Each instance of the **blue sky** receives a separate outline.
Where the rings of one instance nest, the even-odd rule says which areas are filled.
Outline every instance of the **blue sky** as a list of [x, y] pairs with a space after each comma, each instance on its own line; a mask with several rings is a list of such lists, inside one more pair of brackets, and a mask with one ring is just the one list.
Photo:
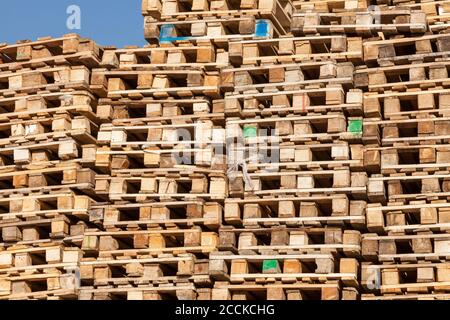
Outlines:
[[[144, 38], [143, 23], [144, 19], [141, 14], [141, 0], [19, 0], [2, 1], [0, 13], [0, 42], [14, 43], [18, 40], [29, 39], [34, 40], [39, 37], [48, 36], [57, 37], [69, 33], [78, 33], [82, 36], [91, 38], [101, 45], [122, 47], [126, 45], [144, 45], [146, 42]], [[78, 5], [81, 11], [81, 30], [69, 30], [66, 23], [70, 15], [65, 12], [70, 5]]]

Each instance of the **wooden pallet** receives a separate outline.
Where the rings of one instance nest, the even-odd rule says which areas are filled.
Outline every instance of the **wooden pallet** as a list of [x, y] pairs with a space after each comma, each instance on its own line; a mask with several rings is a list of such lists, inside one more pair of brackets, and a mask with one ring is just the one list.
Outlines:
[[278, 225], [276, 224], [291, 226], [306, 226], [337, 225], [349, 224], [357, 229], [361, 228], [364, 224], [364, 218], [366, 202], [351, 200], [344, 194], [323, 195], [296, 195], [288, 196], [280, 194], [277, 197], [276, 192], [274, 196], [257, 197], [253, 196], [242, 199], [226, 199], [225, 204], [225, 208], [224, 221], [233, 225], [246, 225], [253, 226], [257, 225], [268, 226]]
[[387, 10], [383, 7], [376, 10], [362, 10], [356, 9], [339, 12], [330, 13], [322, 12], [304, 12], [294, 13], [292, 21], [292, 32], [296, 35], [314, 34], [318, 33], [323, 34], [344, 33], [350, 36], [354, 34], [367, 37], [375, 35], [383, 34], [386, 38], [400, 34], [418, 34], [426, 32], [428, 28], [426, 14], [420, 10], [403, 9], [394, 7]]
[[367, 9], [370, 4], [368, 0], [294, 0], [293, 4], [296, 9], [301, 12], [313, 10], [318, 12], [322, 12], [327, 13], [347, 11], [354, 9]]
[[83, 38], [75, 34], [69, 34], [59, 38], [46, 37], [40, 38], [36, 41], [27, 40], [19, 41], [15, 45], [0, 44], [0, 54], [1, 62], [0, 70], [17, 70], [17, 68], [37, 68], [64, 64], [79, 65], [84, 65], [90, 68], [97, 66], [100, 62], [103, 51], [96, 43], [89, 39]]
[[209, 229], [216, 230], [220, 225], [222, 220], [223, 206], [217, 202], [206, 202], [199, 199], [188, 201], [161, 201], [159, 202], [153, 201], [141, 203], [122, 203], [99, 206], [93, 206], [93, 208], [99, 216], [99, 220], [102, 221], [102, 225], [107, 229], [112, 229], [117, 228], [127, 230], [136, 230], [136, 228], [149, 229], [159, 226], [166, 226], [170, 227], [175, 226], [185, 226], [192, 227], [196, 225], [203, 226]]
[[278, 282], [266, 284], [258, 284], [255, 282], [247, 281], [243, 284], [232, 284], [228, 282], [216, 282], [212, 292], [212, 300], [230, 300], [234, 299], [245, 300], [249, 299], [270, 300], [356, 300], [358, 295], [358, 291], [351, 288], [347, 289], [343, 289], [337, 281], [330, 280], [328, 283], [309, 283], [299, 282], [292, 284], [285, 284]]
[[360, 232], [356, 230], [348, 230], [331, 225], [323, 228], [314, 223], [300, 228], [291, 226], [275, 226], [262, 228], [262, 227], [247, 225], [242, 229], [236, 227], [224, 226], [219, 230], [219, 250], [224, 251], [238, 252], [241, 255], [256, 254], [269, 255], [273, 254], [277, 255], [282, 254], [329, 254], [338, 257], [344, 256], [349, 257], [355, 257], [360, 255]]

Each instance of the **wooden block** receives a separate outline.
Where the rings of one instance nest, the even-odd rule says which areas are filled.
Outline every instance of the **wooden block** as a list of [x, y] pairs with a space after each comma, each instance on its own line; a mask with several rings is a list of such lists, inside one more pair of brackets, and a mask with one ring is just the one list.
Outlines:
[[81, 169], [76, 171], [76, 183], [81, 184], [86, 184], [95, 185], [95, 182], [96, 172], [90, 169]]
[[340, 117], [333, 117], [328, 119], [327, 129], [327, 133], [342, 133], [347, 131], [346, 121], [345, 118], [338, 116]]
[[211, 300], [231, 300], [231, 295], [228, 289], [226, 288], [214, 288], [212, 289]]
[[406, 224], [406, 220], [405, 213], [401, 211], [392, 211], [386, 213], [386, 226], [402, 226]]
[[122, 91], [127, 89], [127, 87], [124, 81], [120, 78], [109, 78], [108, 81], [108, 91]]
[[2, 237], [3, 241], [8, 242], [17, 242], [21, 240], [22, 236], [21, 232], [19, 228], [15, 226], [12, 226], [8, 227], [3, 227], [2, 230]]
[[450, 223], [450, 211], [448, 210], [439, 210], [438, 213], [438, 223]]
[[311, 149], [309, 148], [302, 148], [300, 149], [296, 149], [295, 152], [295, 159], [294, 157], [295, 162], [309, 162], [313, 161], [313, 154]]
[[31, 227], [33, 228], [23, 228], [22, 231], [22, 237], [23, 241], [36, 241], [40, 239], [40, 236], [37, 228]]
[[212, 177], [210, 180], [210, 193], [216, 197], [220, 197], [221, 198], [225, 197], [227, 192], [226, 191], [228, 187], [227, 184], [226, 180], [223, 178], [218, 178]]
[[133, 247], [137, 249], [143, 249], [148, 247], [149, 241], [149, 236], [146, 234], [136, 234], [134, 235], [133, 236]]
[[349, 213], [349, 202], [348, 198], [344, 197], [342, 198], [336, 198], [332, 199], [332, 215], [335, 216], [347, 216]]
[[355, 230], [345, 230], [343, 234], [343, 238], [342, 243], [345, 245], [350, 245], [355, 247], [353, 248], [344, 248], [344, 253], [348, 256], [353, 256], [359, 254], [360, 249], [359, 248], [361, 245], [361, 235], [359, 231]]
[[72, 67], [72, 69], [70, 71], [70, 82], [81, 82], [85, 84], [89, 84], [90, 82], [90, 70], [83, 66], [78, 66], [76, 67]]
[[31, 161], [31, 154], [29, 149], [14, 149], [14, 162], [18, 164], [29, 164]]
[[321, 291], [321, 300], [339, 300], [340, 295], [339, 293], [339, 289], [336, 287], [323, 287]]
[[314, 189], [315, 187], [314, 179], [313, 176], [298, 176], [297, 179], [297, 188], [300, 189]]
[[69, 250], [69, 248], [63, 251], [63, 257], [62, 262], [65, 263], [79, 263], [82, 257], [82, 252], [76, 248], [75, 250]]
[[367, 234], [365, 235], [367, 236], [362, 238], [361, 245], [361, 250], [363, 257], [372, 258], [374, 258], [378, 256], [378, 247], [379, 249], [378, 241], [375, 239], [370, 239], [366, 238], [369, 236], [376, 236], [376, 234]]
[[423, 224], [433, 224], [437, 223], [438, 219], [438, 217], [437, 208], [426, 207], [422, 207], [421, 209], [420, 207], [420, 223]]
[[[444, 239], [434, 239], [434, 253], [441, 255], [444, 254], [448, 254], [450, 251], [450, 240]], [[428, 245], [427, 248], [428, 249], [429, 249]]]
[[[422, 163], [435, 163], [436, 161], [436, 149], [432, 148], [420, 148], [419, 151], [419, 162]], [[441, 157], [444, 155], [440, 154]], [[440, 160], [443, 158], [439, 159]]]
[[350, 177], [350, 171], [347, 169], [343, 170], [335, 170], [333, 174], [333, 188], [349, 187], [351, 182]]
[[338, 228], [334, 229], [335, 228], [326, 228], [328, 229], [324, 230], [324, 243], [327, 244], [343, 244], [343, 234], [342, 229]]
[[[319, 215], [319, 208], [317, 204], [315, 203], [305, 202], [301, 202], [300, 205], [300, 211], [299, 213], [300, 217], [318, 217]], [[305, 225], [320, 225], [320, 222], [312, 220], [304, 221]]]
[[153, 220], [159, 220], [163, 221], [170, 220], [170, 210], [168, 207], [162, 206], [164, 207], [152, 207], [150, 213], [150, 219]]
[[281, 218], [288, 218], [295, 217], [296, 211], [296, 209], [293, 201], [279, 201], [278, 206], [278, 217]]
[[14, 265], [14, 258], [12, 254], [10, 253], [4, 252], [0, 252], [0, 269], [13, 267], [12, 266]]
[[383, 230], [384, 226], [384, 217], [383, 212], [375, 207], [371, 207], [372, 210], [368, 210], [366, 214], [366, 221], [367, 227], [370, 232], [376, 232], [380, 230]]
[[417, 283], [426, 283], [433, 282], [435, 281], [434, 268], [432, 267], [418, 267], [417, 270]]
[[244, 207], [244, 219], [259, 218], [261, 218], [262, 217], [261, 208], [258, 204], [245, 204]]
[[[398, 269], [394, 268], [392, 269], [384, 269], [381, 271], [382, 277], [382, 284], [385, 285], [396, 285], [400, 284], [400, 279]], [[396, 288], [385, 289], [381, 288], [382, 293], [400, 293], [402, 289]]]
[[127, 294], [127, 300], [130, 301], [139, 301], [144, 300], [144, 298], [143, 291], [128, 291]]
[[25, 212], [31, 212], [40, 211], [41, 209], [41, 204], [39, 200], [40, 199], [32, 198], [24, 198], [22, 204], [22, 211]]
[[236, 234], [229, 228], [225, 226], [220, 229], [219, 236], [219, 246], [226, 249], [229, 248], [234, 249], [236, 246]]
[[94, 278], [96, 281], [100, 281], [104, 279], [109, 279], [112, 277], [112, 273], [110, 268], [108, 267], [95, 267], [94, 270]]
[[119, 242], [111, 236], [100, 236], [99, 246], [99, 250], [104, 251], [116, 250], [119, 249]]
[[449, 282], [450, 280], [450, 265], [446, 264], [441, 264], [443, 265], [437, 265], [436, 268], [437, 269], [436, 280], [438, 282]]
[[302, 265], [300, 261], [295, 259], [285, 259], [283, 265], [283, 273], [287, 273], [287, 274], [291, 273], [295, 274], [302, 273]]
[[294, 134], [293, 133], [293, 129], [292, 122], [290, 121], [277, 121], [275, 124], [276, 135], [277, 134], [281, 136]]
[[32, 291], [31, 284], [25, 281], [15, 281], [11, 283], [11, 294], [18, 294], [16, 295], [31, 293]]
[[263, 263], [262, 270], [263, 274], [274, 274], [281, 273], [281, 268], [279, 262], [276, 260], [264, 260]]
[[441, 93], [440, 95], [439, 93], [439, 109], [441, 110], [445, 110], [450, 108], [450, 94]]
[[[246, 259], [233, 259], [231, 263], [231, 267], [230, 274], [233, 275], [248, 274], [249, 272], [249, 267]], [[243, 281], [243, 279], [239, 279], [242, 281]]]
[[347, 288], [343, 288], [342, 291], [342, 300], [350, 300], [355, 301], [353, 300], [358, 300], [359, 294], [357, 289], [355, 288], [349, 287]]
[[245, 249], [247, 247], [252, 247], [257, 245], [257, 240], [254, 234], [249, 232], [242, 232], [239, 236], [239, 243], [238, 241], [239, 247], [237, 248], [241, 249]]
[[293, 173], [293, 175], [282, 175], [280, 178], [280, 189], [296, 189], [297, 187], [298, 182], [296, 177]]
[[286, 290], [286, 296], [287, 300], [303, 300], [303, 298], [302, 294], [300, 290]]
[[[367, 98], [367, 96], [364, 100], [364, 114], [367, 116], [375, 116], [380, 114], [381, 112], [381, 107], [378, 99], [374, 98]], [[385, 104], [385, 111], [386, 109], [386, 102]], [[385, 113], [386, 115], [386, 110]]]
[[350, 150], [348, 145], [346, 144], [333, 144], [333, 145], [331, 149], [331, 157], [335, 160], [349, 160]]
[[437, 47], [438, 51], [442, 52], [445, 51], [450, 51], [450, 43], [447, 38], [441, 37], [437, 39]]
[[357, 280], [359, 272], [359, 262], [354, 258], [341, 258], [339, 262], [340, 263], [339, 270], [340, 273], [348, 273], [352, 274], [355, 280]]
[[202, 246], [204, 250], [209, 251], [214, 250], [217, 248], [219, 241], [218, 235], [214, 232], [202, 232], [201, 235], [201, 246]]
[[330, 105], [343, 104], [345, 101], [345, 95], [341, 85], [337, 85], [331, 84], [332, 85], [327, 85], [326, 90], [327, 88], [326, 95], [326, 105]]
[[334, 259], [332, 258], [316, 258], [315, 260], [316, 268], [315, 273], [322, 274], [333, 273], [334, 271]]
[[422, 179], [422, 187], [421, 192], [424, 193], [428, 193], [441, 192], [440, 184], [438, 179], [436, 178], [430, 178], [426, 179]]
[[331, 52], [345, 52], [347, 49], [347, 41], [346, 37], [336, 37], [331, 39]]
[[30, 60], [32, 57], [32, 49], [31, 45], [22, 45], [18, 47], [17, 48], [16, 57], [17, 61], [21, 61]]
[[282, 228], [273, 229], [271, 233], [271, 242], [270, 242], [272, 246], [283, 245], [288, 245], [289, 241], [289, 235], [288, 231], [283, 228]]
[[144, 275], [144, 268], [142, 264], [138, 263], [129, 263], [125, 265], [125, 270], [128, 276], [133, 277], [139, 277]]
[[177, 290], [176, 291], [176, 295], [178, 300], [185, 300], [189, 301], [196, 300], [197, 295], [195, 291], [196, 290], [186, 289], [181, 289]]
[[292, 246], [301, 246], [308, 245], [309, 243], [309, 239], [307, 233], [303, 231], [292, 231], [290, 232], [289, 245]]
[[66, 237], [69, 233], [69, 222], [67, 218], [65, 219], [61, 219], [57, 219], [52, 221], [51, 224], [51, 229], [52, 237], [59, 237], [57, 238]]
[[[219, 259], [211, 259], [209, 263], [209, 274], [215, 278], [216, 279], [227, 279], [228, 272], [228, 268], [226, 263], [225, 260]], [[235, 266], [234, 272], [236, 272], [236, 268], [240, 268], [242, 266], [235, 265], [234, 268]], [[231, 271], [231, 274], [233, 274], [233, 271]], [[232, 266], [233, 268], [233, 263]]]
[[99, 246], [99, 238], [96, 236], [86, 236], [86, 234], [83, 238], [82, 246], [82, 250], [98, 250]]
[[45, 175], [41, 174], [32, 174], [34, 175], [30, 175], [28, 179], [28, 185], [30, 188], [34, 188], [43, 187], [48, 185], [47, 178]]
[[201, 244], [202, 236], [202, 232], [199, 230], [190, 230], [185, 233], [184, 244], [184, 246], [189, 247], [191, 246], [192, 247], [200, 246]]
[[239, 205], [238, 203], [229, 202], [225, 202], [224, 213], [224, 219], [226, 223], [233, 224], [240, 223], [241, 221], [241, 214], [240, 210]]
[[267, 290], [267, 295], [266, 299], [269, 300], [286, 300], [286, 296], [283, 288], [273, 287], [268, 287]]
[[64, 141], [60, 142], [58, 150], [58, 155], [60, 159], [66, 160], [79, 157], [77, 145], [74, 141], [70, 140], [68, 141]]
[[27, 187], [29, 182], [29, 176], [25, 174], [21, 175], [17, 175], [13, 176], [13, 184], [14, 188], [18, 188]]

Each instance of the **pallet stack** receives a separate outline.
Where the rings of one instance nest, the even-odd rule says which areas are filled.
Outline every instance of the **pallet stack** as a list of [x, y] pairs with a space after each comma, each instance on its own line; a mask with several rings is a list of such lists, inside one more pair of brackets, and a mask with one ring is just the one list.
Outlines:
[[278, 37], [289, 33], [293, 9], [292, 2], [288, 0], [240, 0], [236, 1], [214, 0], [143, 0], [142, 9], [145, 17], [144, 28], [145, 37], [150, 43], [159, 42], [187, 40], [191, 41], [206, 40], [212, 40], [218, 47], [227, 47], [229, 38], [250, 39], [255, 36], [262, 36], [269, 34]]
[[388, 38], [365, 42], [364, 47], [366, 67], [360, 70], [360, 84], [366, 92], [364, 101], [365, 113], [365, 137], [370, 143], [367, 149], [367, 165], [372, 168], [368, 186], [367, 224], [368, 233], [362, 236], [362, 253], [363, 259], [361, 283], [365, 292], [362, 299], [432, 299], [449, 298], [450, 266], [448, 259], [450, 253], [449, 212], [447, 208], [450, 155], [447, 145], [450, 126], [448, 109], [450, 101], [448, 86], [448, 56], [450, 41], [448, 34], [431, 32], [420, 34], [419, 30], [413, 29], [408, 37]]
[[98, 65], [102, 56], [102, 49], [91, 40], [71, 34], [58, 39], [42, 38], [35, 42], [23, 41], [13, 45], [0, 45], [0, 55], [2, 62], [0, 66], [0, 123], [2, 134], [0, 152], [1, 173], [0, 226], [0, 299], [73, 299], [78, 297], [77, 284], [83, 234], [87, 228], [94, 227], [89, 220], [89, 212], [94, 203], [102, 200], [95, 192], [95, 172], [92, 168], [95, 160], [97, 121], [96, 112], [97, 98], [90, 89], [90, 69]]
[[245, 300], [339, 300], [448, 299], [450, 295], [450, 213], [447, 202], [450, 190], [450, 119], [448, 6], [447, 1], [290, 0], [143, 0], [146, 47], [100, 47], [75, 35], [0, 46], [0, 145], [1, 178], [0, 205], [0, 299]]
[[358, 262], [356, 258], [360, 252], [360, 228], [364, 227], [364, 217], [367, 177], [363, 169], [362, 120], [362, 91], [353, 87], [354, 66], [362, 62], [362, 42], [360, 37], [341, 35], [325, 35], [317, 34], [304, 36], [299, 24], [293, 34], [275, 38], [255, 38], [251, 40], [230, 40], [230, 55], [236, 62], [234, 66], [222, 69], [222, 85], [228, 89], [225, 98], [225, 113], [227, 117], [227, 135], [230, 197], [225, 201], [224, 225], [220, 234], [220, 250], [211, 259], [210, 266], [214, 262], [213, 273], [216, 279], [213, 299], [356, 299], [358, 295]]
[[218, 239], [217, 231], [222, 222], [223, 203], [227, 193], [224, 105], [219, 84], [219, 67], [228, 64], [228, 52], [207, 40], [179, 40], [158, 44], [151, 44], [143, 48], [130, 47], [118, 50], [113, 48], [105, 50], [101, 69], [94, 70], [90, 88], [103, 97], [99, 102], [97, 115], [102, 122], [97, 139], [99, 144], [96, 156], [96, 166], [109, 173], [97, 178], [97, 191], [107, 195], [110, 203], [98, 208], [103, 230], [85, 234], [83, 249], [86, 253], [81, 263], [82, 283], [81, 299], [195, 299], [203, 294], [202, 289], [212, 286], [208, 271], [209, 252], [216, 250]]

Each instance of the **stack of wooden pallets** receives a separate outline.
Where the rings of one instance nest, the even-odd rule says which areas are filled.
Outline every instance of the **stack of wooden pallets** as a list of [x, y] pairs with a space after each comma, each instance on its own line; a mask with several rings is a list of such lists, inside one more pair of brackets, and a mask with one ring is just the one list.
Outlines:
[[145, 19], [145, 38], [150, 42], [170, 41], [199, 39], [211, 40], [218, 46], [228, 46], [228, 40], [232, 38], [251, 39], [254, 35], [269, 33], [276, 37], [289, 33], [293, 9], [292, 2], [288, 0], [239, 0], [235, 1], [215, 0], [143, 0], [142, 8]]
[[449, 215], [448, 206], [449, 151], [447, 147], [450, 127], [448, 108], [449, 104], [448, 73], [448, 55], [450, 40], [449, 34], [432, 32], [421, 34], [417, 32], [407, 37], [399, 37], [380, 39], [364, 43], [366, 68], [360, 70], [360, 86], [366, 91], [364, 103], [366, 118], [364, 123], [365, 137], [370, 144], [367, 149], [367, 165], [375, 169], [371, 172], [368, 185], [367, 229], [369, 233], [363, 235], [362, 244], [363, 259], [361, 284], [366, 288], [362, 299], [432, 299], [449, 297], [450, 264], [448, 260], [450, 253]]
[[103, 230], [85, 233], [83, 249], [86, 253], [81, 263], [83, 286], [81, 292], [81, 299], [164, 299], [169, 298], [196, 299], [198, 290], [212, 286], [208, 271], [209, 252], [216, 250], [218, 239], [217, 231], [222, 222], [223, 204], [227, 191], [225, 152], [225, 123], [223, 109], [224, 105], [219, 84], [219, 67], [229, 64], [227, 51], [214, 45], [211, 41], [176, 40], [141, 48], [109, 49], [103, 54], [102, 69], [93, 70], [91, 89], [103, 97], [99, 102], [97, 115], [102, 122], [99, 128], [96, 166], [105, 170], [109, 174], [97, 177], [97, 191], [108, 196], [109, 204], [98, 207]]
[[364, 217], [367, 176], [363, 170], [362, 119], [362, 91], [353, 89], [353, 65], [362, 62], [362, 38], [342, 35], [317, 35], [308, 36], [288, 35], [278, 38], [265, 37], [248, 40], [230, 40], [230, 55], [238, 62], [233, 66], [222, 69], [222, 85], [229, 89], [225, 96], [225, 113], [227, 117], [227, 136], [230, 196], [225, 202], [224, 226], [220, 235], [220, 251], [213, 256], [214, 272], [221, 281], [216, 281], [213, 297], [221, 299], [357, 299], [358, 262], [356, 258], [360, 251], [360, 228], [364, 226]]
[[58, 39], [44, 38], [34, 42], [19, 42], [15, 45], [0, 45], [0, 56], [3, 62], [0, 66], [0, 124], [2, 135], [0, 142], [0, 186], [0, 299], [43, 299], [76, 298], [83, 234], [87, 228], [94, 227], [89, 220], [90, 207], [102, 199], [95, 192], [95, 172], [92, 168], [95, 161], [97, 122], [96, 112], [97, 98], [90, 89], [90, 68], [98, 66], [103, 52], [92, 40], [83, 39], [76, 35], [68, 35]]
[[269, 300], [446, 299], [450, 297], [450, 212], [447, 201], [450, 190], [450, 119], [448, 5], [446, 1], [290, 0], [143, 0], [146, 47], [102, 47], [75, 35], [0, 46], [0, 184], [0, 299], [97, 299]]

